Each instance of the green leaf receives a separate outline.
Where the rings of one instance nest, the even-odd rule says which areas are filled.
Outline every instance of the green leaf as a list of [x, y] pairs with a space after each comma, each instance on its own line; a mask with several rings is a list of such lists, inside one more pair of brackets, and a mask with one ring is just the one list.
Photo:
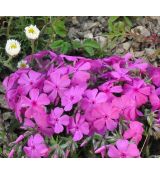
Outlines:
[[52, 136], [50, 140], [50, 142], [52, 146], [56, 144], [57, 144], [57, 143], [53, 136]]
[[116, 23], [115, 28], [115, 30], [116, 28], [118, 32], [123, 32], [121, 33], [125, 32], [125, 26], [124, 22], [120, 21]]
[[90, 55], [88, 56], [93, 56], [94, 54], [94, 49], [91, 47], [85, 47], [84, 50]]
[[65, 37], [67, 33], [66, 31], [66, 27], [65, 26], [64, 21], [59, 20], [55, 20], [53, 24], [53, 27], [56, 34], [62, 37]]
[[83, 43], [83, 47], [89, 47], [97, 49], [100, 48], [99, 43], [98, 45], [97, 41], [90, 39], [86, 39]]
[[152, 126], [153, 122], [153, 115], [151, 113], [148, 117], [147, 115], [147, 119], [149, 126]]
[[124, 16], [124, 19], [126, 23], [129, 27], [132, 27], [132, 23], [130, 19], [129, 18], [129, 17]]
[[113, 23], [120, 17], [118, 16], [111, 16], [110, 18], [109, 16], [108, 23], [108, 27], [109, 31], [113, 31], [114, 30], [114, 26]]
[[0, 155], [3, 151], [1, 147], [0, 146]]
[[82, 45], [80, 41], [72, 41], [73, 50], [74, 49], [78, 49], [82, 47]]
[[66, 53], [71, 49], [71, 44], [62, 40], [58, 40], [54, 42], [53, 43], [51, 46], [51, 48], [57, 50], [58, 48], [61, 52], [65, 54]]
[[111, 16], [110, 18], [109, 16], [108, 23], [112, 23], [118, 19], [120, 17], [118, 16]]
[[62, 44], [61, 51], [62, 53], [66, 54], [71, 48], [71, 44], [67, 42], [65, 42]]
[[55, 40], [51, 46], [51, 48], [56, 49], [60, 47], [61, 47], [64, 42], [63, 40], [57, 40], [56, 42]]

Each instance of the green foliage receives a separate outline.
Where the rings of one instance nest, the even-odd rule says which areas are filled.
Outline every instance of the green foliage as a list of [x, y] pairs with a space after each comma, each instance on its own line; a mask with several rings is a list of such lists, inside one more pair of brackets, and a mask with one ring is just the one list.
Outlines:
[[62, 40], [58, 40], [54, 42], [53, 42], [51, 46], [52, 49], [57, 51], [61, 51], [59, 52], [66, 54], [67, 52], [71, 50], [71, 44], [68, 42], [66, 42]]
[[53, 22], [53, 26], [55, 33], [61, 37], [64, 37], [62, 38], [66, 37], [67, 33], [64, 21], [57, 19]]
[[108, 20], [108, 28], [109, 32], [108, 36], [112, 39], [116, 38], [116, 39], [120, 37], [123, 37], [126, 33], [132, 26], [133, 25], [132, 22], [129, 17], [112, 16], [111, 16]]
[[94, 56], [95, 54], [95, 50], [99, 49], [100, 47], [98, 43], [94, 40], [88, 39], [84, 40], [84, 41], [82, 46], [85, 52], [90, 56]]

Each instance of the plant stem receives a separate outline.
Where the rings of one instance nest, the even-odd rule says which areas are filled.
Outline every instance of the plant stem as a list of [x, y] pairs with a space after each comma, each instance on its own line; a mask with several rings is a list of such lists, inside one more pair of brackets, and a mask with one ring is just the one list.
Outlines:
[[15, 70], [9, 65], [4, 61], [1, 61], [0, 59], [0, 64], [4, 66], [10, 70], [10, 71], [14, 72]]
[[31, 40], [31, 44], [32, 52], [32, 56], [33, 58], [34, 50], [34, 40]]
[[144, 142], [140, 151], [140, 155], [141, 154], [146, 144], [150, 137], [150, 132], [151, 128], [149, 128], [147, 135]]
[[8, 60], [4, 62], [7, 64], [11, 62], [9, 61], [11, 61], [13, 57], [11, 56], [9, 56]]
[[[33, 57], [35, 50], [35, 40], [31, 40], [31, 44], [32, 52], [32, 59], [34, 59]], [[42, 68], [42, 66], [38, 59], [35, 59], [37, 63], [40, 68]]]
[[10, 17], [8, 23], [7, 32], [6, 37], [7, 35], [7, 39], [9, 39], [10, 28], [12, 21], [13, 17]]

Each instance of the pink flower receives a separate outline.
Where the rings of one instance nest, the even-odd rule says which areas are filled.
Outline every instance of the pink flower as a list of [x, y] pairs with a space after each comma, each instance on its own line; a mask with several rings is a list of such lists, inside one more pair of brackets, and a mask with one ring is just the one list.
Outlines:
[[137, 105], [135, 101], [134, 99], [133, 101], [132, 97], [131, 99], [129, 95], [123, 95], [120, 97], [114, 98], [112, 102], [112, 105], [118, 109], [119, 109], [120, 114], [122, 117], [123, 115], [125, 119], [128, 120], [135, 120], [137, 116], [143, 116], [143, 114], [137, 109]]
[[132, 70], [136, 70], [137, 69], [141, 71], [139, 72], [145, 73], [149, 65], [149, 64], [142, 59], [136, 59], [135, 62], [129, 65], [129, 69]]
[[126, 84], [124, 87], [124, 89], [126, 93], [127, 94], [133, 99], [135, 100], [138, 106], [140, 106], [146, 103], [148, 99], [148, 97], [150, 94], [150, 87], [148, 86], [146, 86], [145, 82], [143, 80], [139, 79], [134, 79], [132, 85]]
[[132, 123], [131, 121], [129, 126], [130, 128], [124, 132], [124, 136], [123, 134], [124, 139], [130, 139], [136, 143], [137, 144], [141, 141], [143, 132], [144, 131], [143, 126], [143, 124], [137, 121], [133, 121]]
[[82, 98], [82, 94], [84, 93], [85, 87], [77, 86], [73, 87], [73, 85], [70, 89], [65, 91], [61, 98], [61, 103], [63, 107], [64, 105], [64, 110], [66, 111], [70, 111], [72, 109], [73, 105], [79, 102]]
[[154, 86], [151, 86], [151, 92], [149, 96], [149, 99], [152, 106], [152, 109], [153, 111], [157, 109], [160, 109], [160, 99], [159, 97], [160, 93], [159, 95], [160, 88], [157, 88], [156, 91]]
[[52, 110], [49, 118], [49, 122], [51, 125], [55, 133], [59, 134], [59, 133], [63, 132], [64, 128], [63, 126], [67, 126], [69, 123], [69, 116], [67, 115], [62, 115], [64, 111], [62, 108], [57, 107], [53, 110]]
[[18, 84], [22, 85], [25, 90], [25, 91], [29, 92], [31, 89], [36, 88], [37, 88], [37, 84], [41, 81], [41, 77], [42, 77], [41, 73], [36, 72], [32, 70], [31, 69], [28, 73], [27, 75], [27, 73], [23, 73], [20, 77], [18, 81]]
[[116, 142], [116, 146], [112, 145], [109, 148], [108, 152], [108, 156], [112, 158], [135, 158], [140, 157], [140, 153], [138, 149], [136, 144], [131, 143], [130, 144], [128, 140], [124, 140], [120, 139]]
[[73, 71], [74, 73], [72, 80], [73, 85], [74, 84], [78, 84], [76, 85], [83, 83], [85, 83], [88, 79], [89, 81], [90, 75], [87, 71], [88, 70], [90, 70], [91, 66], [92, 65], [88, 62], [79, 61], [81, 62], [77, 62], [79, 63], [75, 66]]
[[37, 113], [39, 109], [40, 112], [42, 109], [43, 107], [44, 109], [44, 105], [48, 105], [50, 102], [50, 100], [49, 100], [47, 95], [43, 93], [41, 95], [38, 89], [32, 89], [29, 94], [30, 98], [29, 98], [25, 96], [22, 97], [21, 102], [21, 107], [28, 107], [25, 113], [25, 116], [29, 118], [31, 118], [35, 110]]
[[57, 96], [57, 94], [61, 95], [61, 94], [66, 88], [67, 87], [70, 85], [70, 80], [68, 76], [69, 75], [62, 75], [62, 77], [59, 71], [56, 71], [50, 74], [50, 80], [45, 80], [44, 82], [44, 86], [43, 88], [44, 92], [49, 93], [49, 97], [53, 103], [54, 101]]
[[86, 110], [86, 108], [91, 108], [98, 104], [105, 102], [106, 102], [107, 98], [107, 95], [105, 93], [101, 92], [98, 93], [98, 89], [94, 89], [92, 90], [86, 90], [84, 96], [85, 96], [82, 100], [81, 105], [84, 110]]
[[25, 137], [23, 134], [19, 136], [13, 143], [17, 144], [22, 141]]
[[107, 101], [112, 100], [114, 97], [113, 93], [121, 93], [123, 91], [122, 86], [116, 85], [114, 87], [114, 82], [116, 81], [107, 81], [107, 82], [99, 86], [99, 90], [100, 90], [106, 93], [107, 97]]
[[150, 66], [148, 70], [149, 77], [150, 77], [154, 85], [157, 85], [155, 86], [160, 87], [160, 78], [159, 80], [160, 74], [160, 68], [158, 67], [156, 67]]
[[32, 158], [34, 158], [47, 157], [49, 152], [49, 149], [44, 142], [44, 141], [43, 137], [39, 134], [36, 134], [36, 135], [30, 137], [28, 141], [28, 146], [26, 146], [24, 147], [24, 151], [27, 157]]
[[3, 82], [3, 87], [4, 87], [6, 91], [8, 91], [12, 89], [15, 89], [17, 86], [17, 79], [19, 78], [18, 74], [14, 73], [15, 74], [12, 74], [8, 77], [5, 78]]
[[8, 157], [9, 158], [13, 158], [15, 151], [15, 149], [13, 147], [12, 150], [9, 152]]
[[102, 158], [104, 158], [106, 154], [107, 147], [108, 146], [104, 145], [102, 146], [95, 151], [96, 154], [100, 153]]
[[77, 112], [75, 119], [73, 118], [71, 118], [71, 120], [70, 124], [68, 128], [70, 132], [74, 135], [73, 138], [74, 141], [78, 141], [82, 139], [83, 137], [83, 135], [88, 135], [89, 133], [89, 125], [85, 120], [85, 118], [78, 113]]
[[35, 123], [30, 119], [29, 118], [25, 118], [24, 121], [23, 125], [24, 126], [20, 127], [26, 130], [28, 129], [26, 128], [34, 128], [35, 127]]
[[120, 81], [131, 81], [131, 79], [129, 75], [128, 74], [129, 70], [124, 68], [120, 68], [120, 65], [118, 64], [114, 64], [113, 66], [115, 70], [116, 71], [112, 71], [111, 73], [112, 77]]
[[107, 81], [107, 82], [103, 84], [100, 86], [99, 85], [99, 89], [105, 92], [106, 94], [111, 93], [121, 93], [123, 91], [122, 86], [114, 86], [113, 82], [114, 84], [114, 81]]
[[110, 103], [105, 103], [101, 104], [95, 108], [95, 110], [93, 111], [95, 119], [93, 123], [94, 127], [99, 131], [104, 129], [105, 130], [113, 131], [117, 126], [117, 119], [119, 119], [119, 112], [116, 107], [115, 109]]

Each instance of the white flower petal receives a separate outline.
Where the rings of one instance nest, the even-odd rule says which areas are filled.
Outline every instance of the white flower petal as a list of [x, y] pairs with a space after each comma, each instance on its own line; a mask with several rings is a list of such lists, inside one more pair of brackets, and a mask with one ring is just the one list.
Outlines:
[[40, 31], [36, 26], [35, 24], [35, 26], [31, 25], [29, 27], [28, 25], [25, 29], [25, 33], [27, 38], [31, 40], [35, 40], [39, 37]]
[[8, 55], [13, 56], [11, 57], [18, 55], [21, 49], [20, 44], [17, 40], [11, 39], [9, 41], [8, 39], [6, 45], [5, 49]]

